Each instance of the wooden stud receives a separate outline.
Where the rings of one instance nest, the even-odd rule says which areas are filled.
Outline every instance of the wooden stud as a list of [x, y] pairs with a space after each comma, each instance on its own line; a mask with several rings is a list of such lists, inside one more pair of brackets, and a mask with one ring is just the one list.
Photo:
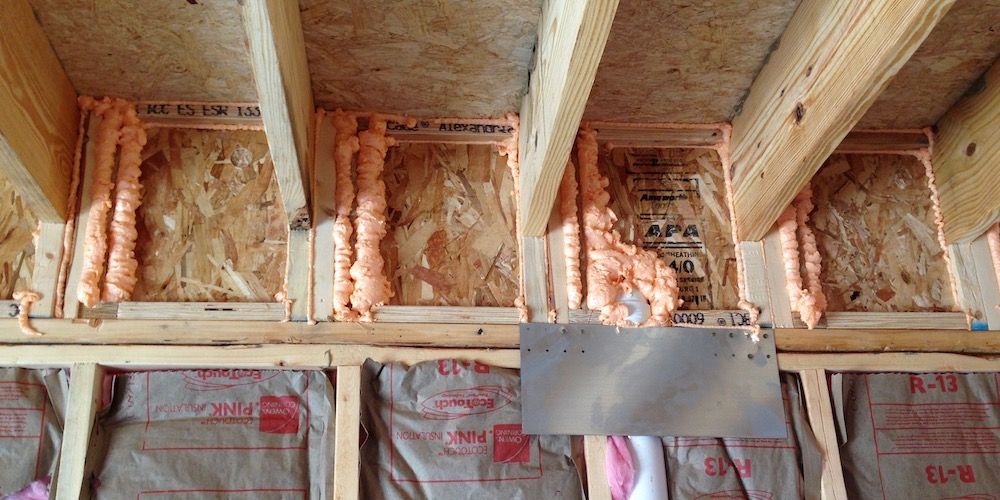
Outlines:
[[548, 296], [546, 262], [547, 258], [545, 237], [523, 237], [522, 271], [524, 278], [524, 290], [525, 304], [528, 308], [529, 312], [528, 318], [529, 322], [548, 322]]
[[763, 242], [765, 261], [765, 270], [769, 295], [772, 320], [774, 328], [786, 328], [794, 326], [794, 322], [784, 269], [784, 259], [781, 247], [780, 235], [777, 230], [772, 230], [764, 238]]
[[799, 373], [810, 426], [816, 439], [816, 443], [823, 457], [823, 465], [821, 481], [822, 495], [823, 500], [847, 500], [846, 488], [843, 475], [835, 425], [835, 421], [825, 369], [809, 369]]
[[538, 33], [535, 65], [530, 77], [529, 90], [522, 103], [520, 128], [521, 144], [519, 149], [522, 225], [523, 236], [532, 237], [544, 236], [563, 171], [569, 157], [618, 5], [620, 0], [551, 0], [544, 3]]
[[313, 197], [314, 203], [313, 221], [314, 235], [313, 249], [315, 260], [311, 268], [314, 284], [313, 298], [314, 302], [313, 319], [317, 321], [329, 321], [333, 313], [334, 261], [333, 257], [335, 246], [334, 240], [335, 206], [335, 191], [336, 183], [334, 155], [334, 142], [336, 130], [331, 119], [324, 113], [320, 113], [316, 128], [315, 148], [313, 152], [313, 166], [312, 177], [314, 181]]
[[309, 231], [304, 229], [291, 229], [289, 233], [286, 282], [287, 298], [292, 301], [292, 312], [291, 319], [295, 321], [307, 321], [308, 294], [310, 291], [308, 285], [310, 269], [309, 254]]
[[584, 449], [587, 477], [588, 490], [587, 495], [588, 500], [611, 500], [612, 496], [609, 482], [606, 474], [607, 436], [584, 436]]
[[49, 318], [53, 316], [59, 271], [63, 250], [64, 223], [49, 223], [41, 222], [39, 226], [39, 235], [37, 239], [35, 253], [35, 261], [32, 273], [32, 290], [39, 293], [41, 297], [40, 301], [32, 305], [31, 312], [31, 318]]
[[70, 375], [69, 394], [57, 473], [49, 490], [55, 492], [55, 499], [71, 499], [90, 498], [89, 488], [85, 489], [88, 476], [88, 470], [93, 464], [88, 462], [89, 442], [101, 398], [104, 369], [93, 362], [73, 363]]
[[768, 287], [768, 277], [763, 242], [739, 242], [737, 250], [741, 253], [743, 265], [746, 300], [759, 309], [758, 324], [765, 327], [774, 327], [774, 320], [771, 308], [771, 298]]
[[66, 222], [67, 202], [78, 128], [79, 112], [76, 93], [36, 17], [28, 0], [10, 0], [0, 3], [0, 17], [3, 21], [3, 28], [0, 32], [0, 145], [0, 172], [8, 178], [29, 209], [41, 222], [56, 223]]
[[361, 370], [361, 366], [339, 366], [336, 371], [336, 425], [333, 498], [337, 500], [353, 500], [359, 498], [360, 462], [360, 448]]
[[983, 80], [975, 85], [968, 96], [958, 102], [937, 124], [937, 138], [934, 146], [932, 162], [938, 187], [946, 241], [951, 244], [972, 241], [1000, 219], [1000, 168], [1000, 135], [996, 125], [1000, 120], [1000, 61], [983, 76]]
[[983, 302], [985, 321], [989, 330], [1000, 330], [1000, 285], [994, 266], [1000, 266], [1000, 262], [994, 262], [987, 239], [984, 235], [972, 242], [972, 252], [974, 261], [976, 265], [980, 290]]
[[86, 229], [89, 219], [89, 208], [91, 204], [93, 179], [93, 173], [96, 162], [95, 156], [96, 140], [103, 118], [91, 114], [86, 134], [88, 139], [84, 144], [80, 168], [80, 205], [81, 209], [76, 211], [74, 243], [74, 248], [65, 288], [62, 292], [64, 296], [62, 313], [64, 318], [70, 319], [79, 317], [81, 306], [77, 297], [84, 261], [84, 248], [86, 237]]
[[[986, 317], [986, 307], [981, 293], [980, 276], [971, 243], [956, 243], [948, 246], [950, 271], [954, 279], [959, 305], [968, 317], [968, 326], [973, 329], [988, 329], [988, 323]], [[991, 275], [989, 279], [996, 280]]]
[[246, 0], [241, 3], [246, 36], [260, 103], [260, 109], [284, 207], [291, 226], [297, 228], [310, 227], [309, 198], [309, 169], [314, 107], [298, 3], [279, 0]]
[[564, 251], [564, 240], [562, 220], [559, 210], [552, 210], [550, 217], [546, 239], [546, 246], [548, 250], [548, 256], [550, 276], [549, 286], [557, 323], [569, 323], [568, 293], [566, 279], [566, 259]]
[[789, 23], [776, 48], [752, 85], [741, 111], [733, 120], [732, 145], [734, 196], [740, 240], [759, 240], [765, 236], [779, 216], [868, 109], [888, 82], [905, 63], [951, 6], [954, 0], [876, 0], [860, 3], [853, 0], [803, 0]]

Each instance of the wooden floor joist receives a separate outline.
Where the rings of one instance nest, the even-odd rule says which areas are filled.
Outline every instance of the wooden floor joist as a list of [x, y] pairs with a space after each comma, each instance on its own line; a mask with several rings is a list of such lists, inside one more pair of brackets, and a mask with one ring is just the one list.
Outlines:
[[733, 120], [732, 146], [734, 197], [740, 240], [760, 240], [778, 217], [872, 104], [884, 86], [903, 65], [951, 6], [954, 0], [916, 0], [905, 2], [881, 0], [859, 4], [851, 0], [804, 0], [799, 6], [775, 49], [754, 82], [740, 112]]

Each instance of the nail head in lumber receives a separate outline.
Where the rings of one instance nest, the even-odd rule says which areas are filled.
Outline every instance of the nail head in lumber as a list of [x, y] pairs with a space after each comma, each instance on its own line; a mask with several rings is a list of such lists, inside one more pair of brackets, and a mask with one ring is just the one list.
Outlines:
[[336, 424], [334, 474], [334, 499], [339, 500], [350, 500], [357, 499], [359, 495], [360, 461], [359, 449], [360, 445], [361, 377], [361, 366], [339, 366], [336, 372]]
[[611, 500], [612, 496], [609, 482], [608, 482], [606, 470], [607, 440], [608, 436], [584, 436], [584, 450], [586, 467], [588, 490], [587, 500]]
[[844, 480], [839, 450], [839, 443], [834, 425], [835, 417], [832, 406], [825, 370], [819, 369], [804, 370], [799, 375], [805, 399], [809, 423], [816, 438], [816, 442], [823, 457], [823, 464], [821, 482], [822, 498], [829, 500], [847, 500], [846, 487]]
[[70, 374], [69, 395], [59, 462], [58, 475], [53, 490], [57, 499], [70, 499], [89, 498], [89, 493], [82, 495], [86, 477], [89, 443], [101, 395], [104, 370], [94, 362], [73, 363]]
[[57, 223], [66, 221], [70, 176], [76, 143], [79, 114], [76, 100], [77, 95], [27, 0], [7, 0], [0, 3], [0, 17], [3, 21], [3, 28], [0, 32], [0, 138], [0, 173], [9, 178], [15, 190], [40, 221]]
[[544, 236], [552, 207], [564, 169], [570, 154], [619, 2], [618, 0], [551, 0], [544, 3], [539, 30], [535, 65], [531, 74], [528, 94], [524, 97], [521, 113], [520, 181], [523, 235], [533, 237]]
[[250, 57], [257, 88], [261, 114], [285, 210], [293, 227], [309, 227], [309, 154], [313, 123], [313, 101], [298, 2], [279, 0], [244, 0], [241, 4]]
[[753, 84], [741, 111], [733, 120], [732, 144], [734, 199], [741, 240], [758, 240], [764, 237], [777, 218], [859, 120], [888, 82], [909, 58], [951, 6], [954, 0], [876, 0], [865, 2], [853, 0], [804, 0], [799, 6], [775, 49]]
[[969, 95], [958, 102], [937, 124], [937, 139], [934, 146], [933, 165], [938, 188], [946, 241], [950, 243], [968, 242], [979, 236], [1000, 219], [1000, 129], [997, 125], [1000, 121], [1000, 61], [983, 76], [983, 80], [972, 88]]

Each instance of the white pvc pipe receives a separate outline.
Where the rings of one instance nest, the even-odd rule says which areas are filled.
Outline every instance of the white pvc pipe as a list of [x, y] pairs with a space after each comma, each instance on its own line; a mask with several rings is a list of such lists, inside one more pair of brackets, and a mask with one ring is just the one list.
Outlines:
[[629, 436], [629, 443], [633, 455], [635, 471], [635, 485], [629, 500], [668, 500], [663, 446], [659, 437], [639, 436]]

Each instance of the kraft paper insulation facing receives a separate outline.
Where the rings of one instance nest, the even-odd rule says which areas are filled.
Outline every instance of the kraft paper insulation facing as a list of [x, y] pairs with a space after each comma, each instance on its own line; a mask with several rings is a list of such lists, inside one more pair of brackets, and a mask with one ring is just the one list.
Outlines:
[[890, 498], [993, 499], [1000, 490], [1000, 379], [997, 373], [932, 373], [910, 374], [886, 373], [882, 374], [834, 374], [832, 380], [835, 411], [842, 442], [840, 451], [848, 497], [860, 500]]
[[[0, 438], [3, 444], [0, 448], [0, 498], [5, 498], [18, 492], [33, 482], [51, 477], [55, 472], [61, 444], [68, 390], [68, 381], [63, 370], [37, 370], [18, 368], [0, 368]], [[35, 498], [24, 496], [19, 498]]]
[[[690, 499], [695, 498], [729, 498], [776, 499], [792, 498], [819, 499], [822, 458], [807, 417], [798, 381], [793, 374], [783, 374], [781, 383], [788, 434], [787, 439], [764, 439], [685, 437], [662, 437], [662, 452], [665, 458], [666, 498]], [[615, 445], [612, 449], [609, 442], [608, 469], [616, 474], [608, 479], [622, 481], [614, 500], [630, 498], [630, 494], [640, 489], [648, 491], [647, 487], [636, 484], [646, 464], [640, 463], [644, 456], [637, 453], [631, 439], [615, 438]]]
[[334, 427], [333, 386], [324, 371], [222, 370], [207, 369], [182, 371], [130, 373], [115, 376], [113, 400], [98, 421], [99, 429], [92, 445], [97, 462], [94, 498], [144, 498], [152, 494], [189, 498], [247, 497], [285, 499], [328, 498], [332, 493]]
[[938, 237], [938, 231], [924, 167], [916, 157], [901, 155], [845, 155], [835, 154], [821, 168], [812, 182], [815, 208], [812, 218], [823, 265], [822, 280], [830, 311], [885, 312], [952, 311], [955, 305], [949, 272]]
[[141, 272], [131, 300], [158, 302], [275, 302], [274, 295], [284, 288], [288, 232], [287, 221], [263, 131], [239, 131], [151, 128], [142, 155], [143, 204], [138, 209], [138, 242], [136, 252]]
[[38, 227], [38, 220], [26, 207], [20, 196], [15, 192], [12, 185], [5, 176], [0, 175], [0, 203], [4, 208], [0, 213], [0, 300], [12, 299], [14, 291], [30, 289], [34, 263], [35, 247], [32, 234]]
[[493, 499], [530, 498], [583, 498], [580, 473], [572, 457], [570, 436], [529, 436], [521, 433], [520, 377], [517, 370], [489, 366], [475, 362], [446, 359], [421, 362], [409, 367], [399, 363], [383, 365], [368, 359], [362, 371], [362, 422], [368, 434], [361, 447], [361, 499], [466, 498], [474, 491], [476, 498]]

